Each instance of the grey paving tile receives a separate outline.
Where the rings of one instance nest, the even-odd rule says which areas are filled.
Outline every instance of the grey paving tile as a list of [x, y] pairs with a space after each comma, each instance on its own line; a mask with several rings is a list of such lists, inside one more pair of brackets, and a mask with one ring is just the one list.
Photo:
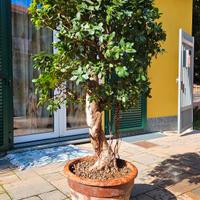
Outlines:
[[37, 196], [33, 196], [33, 197], [22, 199], [25, 200], [42, 200]]
[[177, 197], [177, 200], [199, 200], [200, 198], [200, 196], [195, 194], [191, 192], [188, 192], [184, 194]]
[[145, 195], [140, 195], [136, 197], [136, 200], [154, 200], [152, 198], [144, 194]]
[[62, 175], [60, 172], [56, 172], [54, 173], [46, 174], [42, 175], [43, 178], [50, 182], [60, 180], [64, 178], [65, 176], [64, 175], [64, 171]]
[[1, 174], [0, 179], [0, 183], [1, 185], [6, 184], [17, 182], [21, 181], [20, 180], [19, 177], [14, 174], [10, 174], [12, 175], [4, 175], [2, 176]]
[[167, 190], [158, 188], [158, 189], [151, 191], [146, 193], [146, 195], [150, 196], [153, 200], [170, 200], [176, 197], [175, 196], [175, 195]]
[[33, 172], [35, 171], [31, 169], [27, 169], [22, 171], [20, 170], [15, 170], [15, 174], [22, 180], [26, 180], [34, 178], [39, 178], [40, 176], [35, 172]]
[[148, 153], [141, 153], [143, 154], [136, 155], [133, 157], [133, 161], [135, 161], [142, 164], [146, 166], [148, 166], [155, 163], [159, 163], [164, 160], [164, 159], [158, 156], [156, 156], [152, 154]]
[[41, 175], [53, 173], [60, 172], [64, 170], [64, 165], [67, 163], [63, 162], [59, 162], [61, 163], [55, 163], [41, 167], [36, 167], [32, 169], [38, 174]]
[[60, 191], [64, 194], [67, 195], [70, 193], [68, 183], [66, 178], [63, 179], [50, 182]]
[[167, 189], [171, 192], [176, 195], [176, 196], [181, 195], [185, 193], [190, 192], [200, 187], [200, 182], [198, 183], [191, 182], [190, 179], [185, 179], [175, 184], [168, 187]]
[[4, 186], [5, 190], [9, 193], [13, 200], [17, 200], [34, 196], [36, 196], [42, 193], [48, 192], [56, 189], [46, 181], [44, 179], [40, 178], [31, 178], [33, 179], [25, 180], [16, 183], [6, 184]]
[[153, 185], [145, 184], [135, 184], [132, 191], [131, 197], [138, 197], [136, 196], [141, 195], [153, 190], [157, 189], [157, 187]]
[[38, 196], [43, 200], [65, 200], [66, 198], [66, 196], [64, 194], [57, 190], [53, 191], [47, 193], [44, 193]]

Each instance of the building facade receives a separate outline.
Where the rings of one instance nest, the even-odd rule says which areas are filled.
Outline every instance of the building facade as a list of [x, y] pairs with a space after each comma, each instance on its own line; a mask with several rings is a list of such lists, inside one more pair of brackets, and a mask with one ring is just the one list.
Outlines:
[[[88, 129], [85, 122], [85, 114], [84, 109], [79, 106], [74, 106], [70, 105], [67, 109], [63, 104], [62, 108], [53, 114], [48, 113], [45, 108], [37, 108], [37, 97], [34, 93], [34, 86], [31, 80], [39, 74], [33, 68], [32, 57], [36, 52], [45, 51], [53, 53], [54, 49], [50, 45], [55, 40], [54, 33], [46, 29], [37, 30], [32, 24], [27, 9], [29, 7], [31, 0], [1, 0], [0, 5], [0, 150], [6, 150], [14, 144], [33, 141], [64, 137], [73, 138], [87, 137]], [[167, 0], [169, 1], [156, 0], [155, 3], [163, 14], [161, 18], [162, 23], [167, 35], [167, 39], [163, 46], [167, 52], [153, 60], [152, 65], [148, 72], [151, 81], [152, 93], [152, 98], [146, 100], [142, 96], [137, 107], [121, 114], [121, 121], [120, 125], [121, 131], [133, 134], [138, 133], [154, 131], [173, 130], [177, 129], [178, 92], [178, 88], [176, 80], [178, 76], [178, 45], [179, 37], [178, 32], [180, 28], [191, 34], [192, 28], [192, 0]], [[112, 121], [114, 110], [109, 113], [105, 113], [105, 118], [104, 122], [105, 130], [108, 131], [108, 121]], [[77, 86], [71, 85], [74, 89], [78, 90]]]
[[148, 129], [151, 130], [159, 129], [162, 130], [176, 130], [177, 128], [178, 99], [178, 86], [177, 82], [178, 74], [178, 50], [179, 34], [178, 34], [180, 27], [189, 34], [192, 34], [192, 9], [193, 4], [192, 0], [183, 0], [185, 1], [177, 0], [174, 1], [170, 0], [168, 1], [156, 0], [156, 4], [159, 8], [162, 14], [161, 21], [162, 21], [164, 30], [166, 31], [167, 37], [166, 41], [163, 46], [166, 52], [153, 61], [152, 67], [149, 70], [149, 76], [151, 80], [152, 94], [151, 92], [152, 98], [148, 100], [147, 107]]

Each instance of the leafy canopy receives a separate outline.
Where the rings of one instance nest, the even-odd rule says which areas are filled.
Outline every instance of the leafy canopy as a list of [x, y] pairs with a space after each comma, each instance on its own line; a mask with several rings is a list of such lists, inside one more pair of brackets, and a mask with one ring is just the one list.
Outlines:
[[[41, 73], [38, 78], [34, 80], [39, 96], [39, 100], [41, 104], [47, 102], [50, 110], [55, 110], [64, 102], [81, 102], [84, 96], [69, 87], [69, 82], [74, 82], [81, 90], [82, 94], [89, 93], [92, 99], [99, 103], [101, 110], [110, 109], [113, 105], [118, 104], [122, 109], [126, 109], [136, 104], [138, 98], [142, 95], [149, 95], [150, 91], [150, 83], [147, 74], [147, 67], [150, 65], [152, 57], [163, 51], [161, 47], [161, 42], [165, 40], [166, 35], [162, 28], [162, 24], [158, 20], [160, 17], [160, 12], [154, 5], [154, 0], [52, 0], [33, 0], [29, 10], [32, 16], [32, 22], [38, 27], [46, 27], [56, 32], [57, 40], [53, 45], [56, 51], [53, 55], [42, 53], [34, 58], [35, 66]], [[48, 92], [57, 89], [57, 94], [53, 99], [50, 92]], [[62, 83], [67, 82], [67, 84]]]

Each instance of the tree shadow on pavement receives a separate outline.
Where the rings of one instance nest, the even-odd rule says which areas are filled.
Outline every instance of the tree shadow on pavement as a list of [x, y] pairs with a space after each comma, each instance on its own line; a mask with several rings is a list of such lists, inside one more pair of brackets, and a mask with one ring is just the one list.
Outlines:
[[166, 189], [162, 188], [160, 188], [154, 185], [144, 184], [135, 184], [132, 192], [132, 196], [131, 196], [130, 200], [176, 200], [177, 198], [171, 192]]
[[153, 170], [149, 171], [148, 172], [145, 176], [145, 178], [148, 182], [148, 184], [135, 184], [133, 189], [132, 194], [131, 200], [177, 200], [176, 196], [166, 189], [168, 188], [168, 187], [184, 180], [187, 180], [188, 184], [200, 184], [200, 152], [198, 153], [187, 153], [183, 154], [173, 155], [167, 159], [159, 163], [155, 166]]
[[149, 176], [154, 179], [153, 180], [150, 184], [158, 185], [163, 187], [167, 187], [171, 185], [175, 184], [184, 180], [187, 179], [188, 182], [192, 184], [199, 184], [200, 182], [200, 153], [184, 153], [186, 154], [182, 154], [174, 155], [158, 164], [153, 170], [149, 172], [148, 176]]

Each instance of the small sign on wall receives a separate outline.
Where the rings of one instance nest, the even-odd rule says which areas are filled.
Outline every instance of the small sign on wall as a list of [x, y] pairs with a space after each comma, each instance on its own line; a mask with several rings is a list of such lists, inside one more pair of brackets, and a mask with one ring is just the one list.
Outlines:
[[184, 48], [183, 51], [183, 67], [187, 67], [187, 68], [191, 67], [191, 56], [192, 54], [191, 50]]

